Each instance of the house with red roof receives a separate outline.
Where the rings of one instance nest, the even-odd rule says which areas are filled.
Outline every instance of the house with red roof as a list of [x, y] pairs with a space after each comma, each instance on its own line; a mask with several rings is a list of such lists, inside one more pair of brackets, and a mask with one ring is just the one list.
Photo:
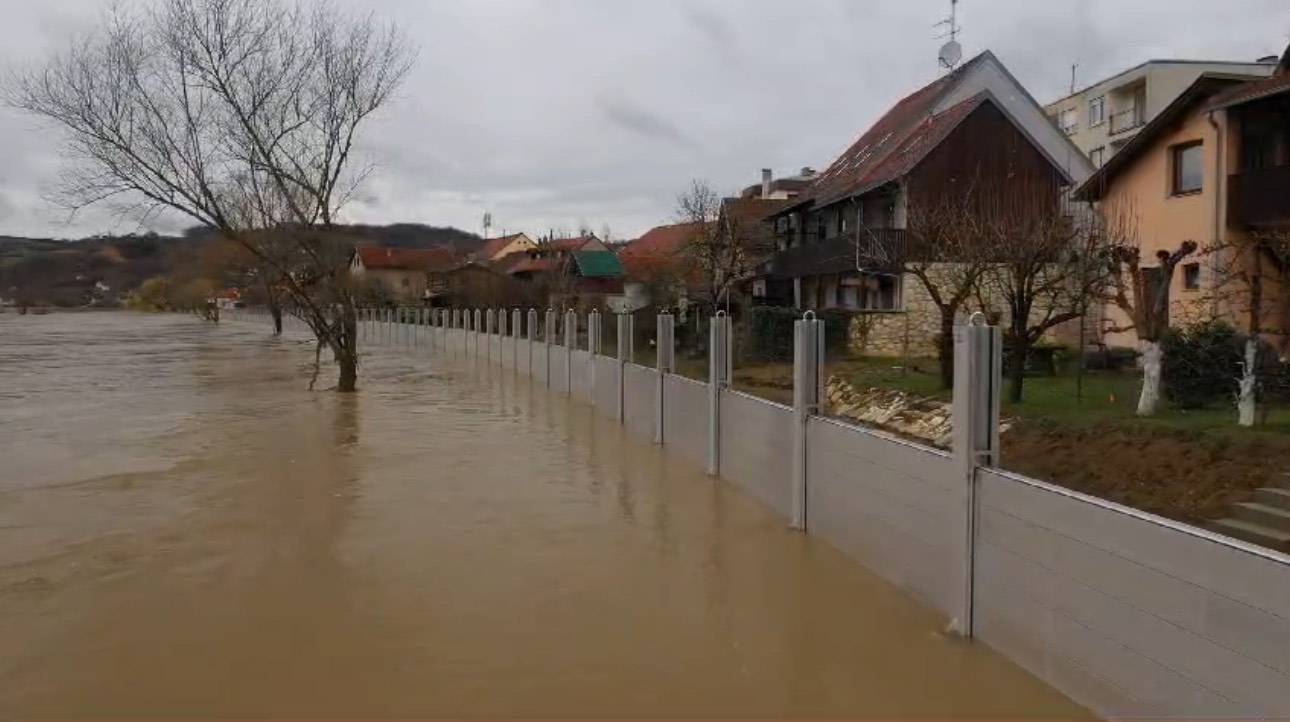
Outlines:
[[487, 263], [495, 263], [506, 257], [531, 250], [536, 247], [536, 243], [523, 232], [486, 240], [486, 241], [473, 256], [474, 260]]
[[430, 300], [429, 278], [431, 273], [442, 273], [459, 265], [462, 259], [450, 249], [441, 247], [425, 248], [409, 248], [367, 245], [356, 246], [350, 260], [350, 273], [361, 282], [374, 284], [395, 300], [402, 302], [421, 302]]
[[864, 317], [866, 352], [903, 354], [911, 329], [930, 346], [937, 329], [930, 323], [927, 292], [902, 272], [911, 249], [904, 238], [910, 209], [915, 204], [937, 202], [976, 184], [988, 184], [995, 192], [1006, 194], [1008, 185], [1041, 177], [1058, 196], [1084, 181], [1094, 171], [1087, 159], [1055, 125], [1041, 107], [992, 53], [986, 51], [895, 103], [822, 172], [813, 175], [808, 186], [769, 216], [775, 231], [777, 253], [759, 269], [750, 289], [759, 302], [809, 309], [841, 309]]
[[569, 238], [547, 238], [522, 253], [511, 254], [497, 264], [500, 271], [527, 284], [530, 296], [544, 298], [547, 304], [556, 306], [599, 307], [620, 302], [623, 291], [623, 268], [616, 253], [593, 234]]

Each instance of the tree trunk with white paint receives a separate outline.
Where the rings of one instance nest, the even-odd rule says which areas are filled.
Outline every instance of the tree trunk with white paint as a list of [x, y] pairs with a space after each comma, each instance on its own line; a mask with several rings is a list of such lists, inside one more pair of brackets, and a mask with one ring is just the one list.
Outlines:
[[1141, 392], [1137, 410], [1137, 416], [1151, 416], [1155, 414], [1159, 403], [1161, 383], [1162, 361], [1163, 352], [1159, 341], [1142, 341], [1141, 346], [1143, 375]]
[[1257, 366], [1256, 367], [1258, 341], [1256, 337], [1252, 336], [1245, 342], [1245, 350], [1242, 377], [1239, 381], [1239, 389], [1237, 402], [1239, 426], [1252, 427], [1255, 422], [1257, 405], [1256, 400]]

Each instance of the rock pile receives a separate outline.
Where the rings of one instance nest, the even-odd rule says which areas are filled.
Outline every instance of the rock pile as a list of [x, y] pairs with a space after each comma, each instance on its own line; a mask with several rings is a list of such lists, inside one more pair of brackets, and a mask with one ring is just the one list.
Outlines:
[[952, 434], [951, 403], [912, 395], [902, 391], [876, 388], [858, 389], [843, 379], [831, 375], [826, 384], [827, 413], [833, 416], [844, 417], [866, 425], [874, 426], [942, 448], [949, 448]]

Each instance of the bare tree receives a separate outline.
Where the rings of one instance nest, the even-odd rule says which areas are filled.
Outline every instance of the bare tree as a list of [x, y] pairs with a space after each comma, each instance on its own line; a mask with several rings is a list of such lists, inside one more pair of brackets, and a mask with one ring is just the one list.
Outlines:
[[120, 213], [146, 218], [166, 211], [185, 215], [245, 248], [285, 296], [288, 306], [312, 328], [320, 347], [329, 347], [339, 368], [338, 391], [355, 390], [358, 358], [354, 299], [334, 231], [336, 216], [368, 171], [353, 168], [354, 144], [366, 120], [387, 102], [410, 68], [412, 52], [398, 31], [368, 18], [345, 17], [324, 2], [311, 7], [282, 0], [158, 0], [147, 12], [117, 12], [98, 33], [32, 71], [16, 77], [6, 90], [10, 103], [53, 122], [67, 134], [73, 161], [65, 170], [59, 195], [70, 209], [106, 202]]
[[953, 330], [955, 322], [971, 301], [978, 296], [979, 285], [989, 268], [987, 251], [988, 225], [975, 207], [973, 191], [960, 194], [941, 194], [923, 201], [911, 202], [908, 207], [906, 233], [910, 241], [901, 256], [903, 271], [919, 281], [939, 312], [939, 332], [937, 340], [938, 361], [942, 388], [952, 388], [954, 365]]
[[1138, 231], [1138, 218], [1131, 204], [1107, 204], [1103, 214], [1103, 233], [1109, 241], [1106, 256], [1109, 299], [1130, 320], [1127, 325], [1110, 324], [1105, 330], [1113, 332], [1134, 331], [1138, 339], [1142, 358], [1142, 382], [1137, 411], [1138, 416], [1150, 416], [1156, 413], [1161, 395], [1161, 382], [1164, 359], [1162, 341], [1170, 326], [1170, 290], [1177, 264], [1198, 250], [1196, 242], [1189, 240], [1182, 242], [1174, 251], [1160, 250], [1155, 254], [1156, 266], [1143, 268]]
[[683, 265], [690, 267], [681, 275], [687, 275], [690, 269], [701, 279], [706, 301], [714, 309], [728, 299], [733, 286], [752, 272], [754, 265], [773, 251], [774, 241], [771, 234], [746, 222], [736, 214], [725, 212], [722, 197], [704, 180], [693, 180], [688, 190], [677, 197], [677, 216], [679, 221], [692, 227], [691, 237], [682, 249]]
[[1290, 295], [1284, 291], [1290, 287], [1290, 231], [1269, 229], [1252, 232], [1248, 237], [1231, 239], [1205, 249], [1205, 253], [1217, 259], [1213, 266], [1215, 273], [1206, 298], [1213, 316], [1225, 319], [1245, 314], [1246, 335], [1237, 387], [1236, 402], [1239, 426], [1254, 426], [1259, 416], [1261, 349], [1266, 336], [1280, 336], [1283, 345], [1290, 316]]
[[1085, 315], [1092, 299], [1102, 298], [1106, 282], [1107, 242], [1091, 215], [1065, 203], [1056, 186], [1043, 180], [1023, 181], [984, 195], [981, 218], [987, 235], [991, 264], [983, 280], [986, 291], [999, 299], [1007, 312], [1006, 342], [1008, 346], [1009, 399], [1015, 403], [1022, 401], [1025, 375], [1031, 348], [1051, 330]]

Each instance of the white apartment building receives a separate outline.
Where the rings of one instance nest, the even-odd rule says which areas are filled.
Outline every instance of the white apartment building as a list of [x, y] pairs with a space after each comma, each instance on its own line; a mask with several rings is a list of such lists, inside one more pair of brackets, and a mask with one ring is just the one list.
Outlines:
[[1099, 167], [1112, 155], [1204, 73], [1230, 74], [1234, 76], [1269, 76], [1276, 67], [1278, 56], [1270, 56], [1254, 62], [1180, 60], [1173, 59], [1150, 60], [1045, 106], [1045, 111], [1078, 148], [1088, 156], [1094, 167]]

